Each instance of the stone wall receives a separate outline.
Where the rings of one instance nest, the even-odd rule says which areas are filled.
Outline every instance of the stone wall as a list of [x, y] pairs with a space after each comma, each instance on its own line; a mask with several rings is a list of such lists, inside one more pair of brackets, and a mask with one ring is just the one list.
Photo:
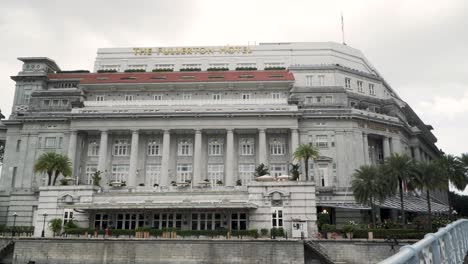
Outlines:
[[13, 257], [13, 263], [28, 263], [28, 261], [35, 261], [35, 263], [62, 264], [71, 264], [84, 263], [89, 264], [98, 263], [103, 264], [110, 263], [114, 264], [125, 263], [175, 263], [179, 264], [190, 263], [253, 263], [257, 264], [262, 263], [269, 264], [282, 263], [295, 264], [304, 263], [304, 247], [302, 241], [229, 240], [154, 240], [98, 239], [27, 239], [16, 241]]

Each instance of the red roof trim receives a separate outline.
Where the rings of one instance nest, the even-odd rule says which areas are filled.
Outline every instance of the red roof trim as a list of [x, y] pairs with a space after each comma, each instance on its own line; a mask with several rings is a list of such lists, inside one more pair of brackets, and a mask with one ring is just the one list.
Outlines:
[[[98, 84], [121, 83], [168, 83], [172, 82], [176, 83], [185, 82], [221, 82], [252, 81], [294, 81], [294, 77], [293, 74], [287, 71], [229, 71], [221, 72], [162, 72], [130, 73], [98, 73], [72, 74], [68, 73], [62, 74], [49, 74], [48, 76], [50, 80], [61, 80], [80, 79], [80, 84]], [[246, 78], [247, 74], [250, 78]]]

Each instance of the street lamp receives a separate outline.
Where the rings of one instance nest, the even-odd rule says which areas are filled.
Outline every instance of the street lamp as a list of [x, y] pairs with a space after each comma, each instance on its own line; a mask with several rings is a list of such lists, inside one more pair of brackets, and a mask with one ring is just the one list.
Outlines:
[[13, 225], [12, 236], [15, 236], [15, 232], [16, 220], [17, 214], [15, 211], [13, 214], [14, 220]]
[[43, 229], [41, 235], [41, 237], [45, 237], [45, 224], [46, 218], [48, 214], [46, 213], [44, 213], [43, 216], [44, 217], [43, 224]]

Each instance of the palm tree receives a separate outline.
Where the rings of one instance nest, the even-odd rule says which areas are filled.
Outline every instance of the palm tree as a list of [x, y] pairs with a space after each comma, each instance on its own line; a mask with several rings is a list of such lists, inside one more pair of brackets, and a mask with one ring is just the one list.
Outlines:
[[415, 168], [416, 173], [413, 176], [409, 184], [411, 189], [417, 188], [421, 190], [425, 189], [428, 209], [427, 222], [428, 220], [428, 229], [432, 231], [431, 206], [430, 191], [444, 188], [448, 187], [445, 179], [442, 175], [442, 170], [437, 162], [431, 161], [422, 161], [416, 163]]
[[386, 197], [393, 195], [392, 188], [388, 188], [388, 182], [382, 176], [381, 171], [378, 167], [371, 165], [364, 165], [357, 169], [353, 175], [353, 179], [351, 182], [351, 186], [355, 199], [358, 203], [365, 204], [370, 204], [372, 213], [372, 223], [375, 228], [376, 225], [376, 219], [375, 204], [378, 199], [381, 203]]
[[[57, 177], [61, 174], [65, 176], [70, 176], [72, 172], [71, 171], [71, 164], [70, 159], [66, 156], [51, 152], [49, 152], [41, 155], [36, 161], [33, 169], [35, 173], [47, 173], [48, 177], [48, 186], [55, 185]], [[55, 176], [52, 184], [52, 177], [55, 172]]]
[[257, 177], [258, 177], [269, 174], [269, 169], [262, 163], [258, 165], [255, 169], [254, 176]]
[[403, 183], [409, 181], [415, 173], [414, 168], [414, 164], [411, 158], [406, 155], [400, 155], [395, 153], [386, 159], [382, 168], [382, 171], [390, 184], [390, 188], [396, 189], [396, 182], [398, 182], [398, 186], [400, 197], [400, 204], [402, 219], [402, 225], [405, 226], [406, 224], [405, 213], [404, 209], [403, 188]]
[[293, 154], [294, 159], [299, 160], [304, 159], [306, 180], [310, 179], [309, 178], [308, 170], [309, 168], [308, 163], [311, 158], [315, 160], [319, 157], [319, 150], [311, 144], [300, 144], [296, 149]]
[[[441, 167], [443, 175], [447, 182], [447, 180], [458, 190], [462, 191], [467, 187], [468, 181], [466, 173], [467, 171], [464, 165], [467, 160], [466, 154], [462, 155], [460, 159], [452, 155], [448, 155], [444, 154], [438, 161], [440, 167]], [[449, 212], [450, 216], [452, 212], [452, 202], [450, 198], [450, 191], [447, 187], [448, 194]]]

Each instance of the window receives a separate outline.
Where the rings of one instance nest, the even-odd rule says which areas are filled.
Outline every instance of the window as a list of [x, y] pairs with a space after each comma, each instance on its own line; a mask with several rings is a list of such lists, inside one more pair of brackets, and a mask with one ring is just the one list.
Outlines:
[[133, 101], [133, 95], [125, 95], [125, 101]]
[[208, 152], [209, 156], [219, 156], [223, 155], [223, 146], [224, 140], [221, 138], [210, 138], [208, 144]]
[[[11, 188], [14, 188], [15, 187], [17, 172], [17, 167], [13, 167], [12, 175]], [[47, 181], [47, 178], [46, 179]]]
[[170, 228], [174, 228], [181, 229], [182, 227], [182, 214], [178, 213], [169, 213], [163, 212], [165, 213], [157, 213], [153, 215], [153, 228], [157, 229]]
[[374, 84], [369, 84], [369, 94], [371, 95], [375, 95], [375, 91]]
[[145, 222], [143, 214], [117, 214], [117, 224], [116, 228], [119, 229], [133, 230], [139, 227], [143, 227]]
[[325, 76], [324, 75], [320, 75], [318, 76], [319, 86], [324, 86], [324, 80]]
[[281, 97], [281, 93], [272, 93], [271, 96], [272, 94], [272, 99], [280, 99]]
[[119, 71], [120, 69], [120, 65], [101, 65], [100, 68], [100, 70], [112, 70]]
[[256, 68], [256, 63], [237, 63], [236, 67], [241, 68]]
[[289, 174], [287, 172], [287, 164], [271, 164], [270, 167], [270, 175], [273, 176], [277, 177], [278, 176], [285, 175]]
[[183, 94], [183, 98], [182, 96], [183, 100], [190, 100], [191, 98], [191, 94]]
[[320, 148], [327, 148], [328, 146], [328, 139], [327, 135], [317, 135], [316, 138], [316, 146]]
[[159, 139], [150, 139], [148, 140], [147, 151], [147, 155], [150, 156], [160, 156], [161, 154], [161, 140]]
[[224, 165], [222, 164], [208, 164], [208, 178], [210, 181], [212, 185], [212, 186], [217, 185], [218, 181], [222, 181], [224, 176]]
[[63, 106], [67, 106], [69, 101], [67, 100], [62, 100], [61, 105]]
[[113, 155], [116, 156], [128, 156], [130, 152], [130, 146], [127, 139], [118, 139], [114, 141], [113, 151]]
[[248, 155], [254, 155], [254, 139], [252, 138], [240, 138], [239, 141], [239, 151], [241, 156]]
[[286, 146], [285, 145], [285, 140], [286, 139], [282, 138], [275, 137], [270, 139], [270, 154], [273, 155], [285, 155]]
[[313, 86], [313, 75], [307, 75], [306, 78], [306, 86], [310, 87]]
[[154, 69], [174, 69], [174, 64], [155, 64], [154, 67]]
[[128, 65], [127, 69], [130, 70], [146, 70], [146, 68], [147, 66], [143, 64], [138, 64], [133, 65]]
[[223, 227], [222, 218], [222, 214], [218, 213], [208, 212], [202, 212], [198, 213], [192, 213], [191, 220], [191, 230], [217, 230]]
[[247, 228], [247, 213], [241, 212], [237, 213], [232, 213], [231, 216], [231, 230], [246, 230]]
[[86, 171], [85, 171], [87, 182], [88, 185], [94, 184], [93, 183], [92, 177], [97, 170], [97, 165], [93, 164], [93, 165], [90, 164], [86, 166]]
[[351, 78], [346, 77], [345, 80], [345, 88], [347, 89], [351, 89]]
[[96, 101], [104, 101], [104, 95], [99, 95], [97, 96], [96, 97]]
[[154, 186], [155, 184], [159, 184], [160, 180], [160, 177], [161, 165], [147, 165], [146, 168], [146, 178], [150, 187]]
[[30, 102], [31, 94], [31, 90], [25, 90], [23, 95], [23, 99], [22, 100], [23, 104], [29, 104]]
[[357, 84], [358, 92], [361, 92], [362, 94], [363, 90], [363, 86], [362, 88], [363, 82], [361, 81], [357, 81]]
[[118, 182], [122, 182], [127, 181], [129, 168], [129, 165], [123, 164], [113, 164], [112, 167], [112, 181]]
[[60, 104], [60, 100], [55, 99], [53, 100], [52, 101], [52, 106], [59, 106]]
[[50, 106], [50, 100], [43, 100], [43, 106], [47, 107]]
[[319, 104], [323, 103], [322, 96], [318, 96], [315, 98], [315, 102], [318, 104]]
[[177, 179], [180, 183], [181, 182], [191, 181], [192, 173], [192, 165], [190, 164], [178, 164], [177, 167]]
[[190, 69], [197, 68], [201, 68], [201, 64], [182, 64], [182, 68], [192, 68]]
[[93, 139], [93, 138], [89, 140], [88, 145], [88, 156], [97, 156], [99, 155], [99, 151], [100, 143], [97, 139]]
[[16, 152], [19, 152], [20, 150], [21, 144], [21, 140], [17, 140], [16, 148]]
[[212, 99], [215, 100], [220, 100], [221, 98], [221, 94], [212, 94]]
[[73, 220], [73, 209], [64, 209], [63, 224], [64, 226], [69, 222]]
[[46, 137], [45, 140], [45, 148], [55, 148], [56, 146], [56, 138], [54, 137]]
[[325, 96], [325, 104], [332, 104], [333, 102], [333, 97], [331, 96]]
[[284, 67], [284, 64], [281, 62], [271, 62], [269, 63], [265, 63], [265, 68], [280, 67]]
[[162, 100], [163, 96], [161, 95], [154, 95], [154, 100], [158, 101]]
[[109, 226], [109, 222], [111, 222], [110, 216], [107, 214], [96, 214], [95, 217], [94, 227], [99, 230], [105, 229]]
[[193, 144], [192, 139], [184, 138], [180, 139], [179, 138], [178, 147], [178, 155], [181, 156], [192, 156], [193, 148]]
[[318, 164], [319, 178], [319, 186], [326, 187], [324, 186], [329, 186], [329, 179], [328, 164]]
[[62, 148], [63, 144], [63, 137], [59, 137], [58, 144], [58, 148]]
[[255, 164], [239, 164], [239, 177], [242, 183], [242, 185], [245, 185], [249, 183], [253, 180], [255, 169]]
[[272, 227], [274, 228], [278, 228], [283, 227], [283, 208], [272, 208]]
[[246, 94], [242, 94], [241, 97], [243, 100], [249, 100], [251, 97], [252, 96], [248, 93], [244, 93]]
[[211, 63], [213, 64], [209, 64], [209, 68], [229, 68], [229, 64], [227, 63]]

